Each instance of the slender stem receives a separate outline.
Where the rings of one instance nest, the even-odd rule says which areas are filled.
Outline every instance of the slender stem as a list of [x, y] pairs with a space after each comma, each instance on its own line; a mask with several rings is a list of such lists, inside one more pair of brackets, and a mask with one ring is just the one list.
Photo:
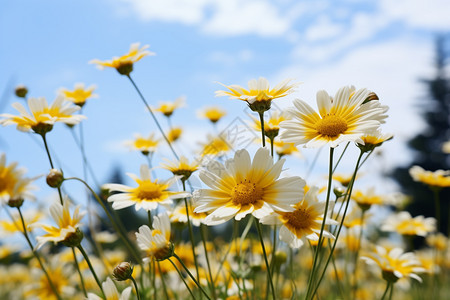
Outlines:
[[270, 285], [272, 292], [273, 300], [277, 299], [276, 298], [276, 294], [273, 282], [272, 277], [271, 271], [267, 256], [264, 244], [261, 227], [258, 221], [256, 219], [255, 222], [259, 237], [263, 253], [266, 266], [266, 267], [268, 274]]
[[23, 233], [32, 252], [38, 261], [40, 266], [43, 271], [50, 286], [53, 292], [54, 293], [58, 300], [61, 300], [61, 297], [58, 292], [43, 264], [41, 260], [40, 256], [36, 250], [34, 248], [29, 238], [26, 227], [25, 223], [20, 207], [17, 207], [21, 220], [21, 221], [23, 228]]
[[[137, 251], [133, 246], [131, 242], [123, 232], [123, 229], [116, 223], [114, 219], [111, 215], [109, 211], [106, 207], [103, 202], [92, 188], [83, 180], [79, 178], [75, 177], [71, 177], [63, 179], [66, 180], [75, 180], [79, 181], [85, 185], [90, 191], [97, 201], [101, 206], [105, 212], [112, 225], [123, 241], [125, 245], [128, 249], [130, 253], [135, 259], [140, 265], [141, 263], [141, 259]], [[120, 222], [120, 220], [117, 221]]]
[[193, 281], [199, 288], [206, 297], [207, 299], [211, 300], [211, 298], [209, 296], [199, 283], [194, 277], [192, 274], [181, 259], [180, 260], [179, 256], [175, 253], [172, 255], [178, 260], [185, 270], [189, 276]]
[[152, 266], [150, 271], [150, 262], [149, 265], [149, 273], [151, 273], [152, 282], [153, 286], [153, 294], [154, 300], [156, 300], [158, 299], [157, 295], [156, 282], [156, 261], [154, 260], [152, 260], [151, 263]]
[[169, 300], [169, 297], [166, 285], [164, 278], [164, 276], [161, 270], [159, 261], [157, 261], [156, 264], [157, 264], [159, 273], [163, 287], [163, 291], [165, 296], [167, 300]]
[[206, 259], [209, 276], [209, 280], [211, 292], [213, 297], [213, 299], [217, 299], [217, 296], [215, 290], [214, 284], [209, 258], [207, 249], [205, 232], [207, 228], [206, 228], [204, 224], [200, 224], [200, 230], [202, 242], [205, 254], [205, 259]]
[[355, 299], [358, 285], [357, 278], [357, 272], [359, 253], [361, 248], [363, 232], [364, 220], [364, 218], [366, 210], [362, 208], [361, 213], [361, 226], [358, 239], [358, 247], [355, 253], [354, 263], [354, 267], [353, 278], [354, 279], [353, 286], [353, 299]]
[[347, 198], [343, 201], [345, 202], [346, 201], [344, 212], [335, 237], [335, 241], [334, 242], [328, 258], [325, 264], [325, 266], [314, 290], [311, 297], [313, 298], [319, 287], [322, 280], [324, 276], [328, 265], [334, 252], [344, 221], [349, 205], [350, 200], [354, 184], [355, 179], [358, 171], [361, 165], [360, 166], [361, 159], [364, 153], [365, 152], [361, 151], [357, 161], [353, 175], [349, 185], [349, 190], [347, 194]]
[[[273, 246], [271, 258], [270, 262], [270, 266], [272, 273], [272, 275], [274, 275], [275, 263], [275, 255], [277, 244], [277, 227], [275, 224], [273, 227]], [[267, 278], [267, 282], [266, 284], [268, 287], [269, 283], [269, 278]], [[268, 293], [266, 293], [266, 300], [268, 297]], [[278, 286], [275, 282], [275, 287], [279, 287]]]
[[392, 283], [388, 281], [387, 284], [386, 288], [383, 294], [381, 299], [379, 300], [384, 300], [386, 296], [387, 295], [389, 290], [391, 287]]
[[390, 289], [389, 296], [389, 300], [391, 300], [393, 295], [394, 288], [394, 284], [392, 284]]
[[46, 138], [46, 134], [41, 134], [41, 136], [43, 140], [46, 152], [48, 156], [49, 161], [52, 169], [54, 169], [54, 165], [52, 160], [51, 157], [47, 142]]
[[93, 267], [87, 254], [81, 245], [80, 243], [77, 247], [82, 254], [86, 261], [90, 269], [92, 274], [93, 274], [95, 280], [101, 291], [104, 296], [105, 294], [103, 288], [99, 279], [97, 276], [95, 271]]
[[184, 277], [174, 262], [169, 258], [168, 259], [169, 261], [174, 267], [178, 273], [180, 277], [184, 283], [190, 294], [193, 299], [196, 299], [192, 291], [187, 283], [184, 278]]
[[323, 232], [325, 227], [326, 219], [327, 221], [328, 208], [330, 200], [332, 180], [333, 168], [333, 160], [334, 148], [330, 147], [329, 163], [328, 186], [323, 220], [321, 226], [318, 243], [316, 249], [313, 262], [313, 266], [309, 278], [306, 299], [310, 299], [308, 297], [314, 282], [316, 268], [318, 261], [319, 253], [322, 249], [323, 237]]
[[87, 294], [85, 286], [83, 277], [77, 260], [75, 251], [73, 247], [72, 246], [72, 251], [75, 265], [80, 278], [80, 281], [84, 296], [87, 297]]
[[351, 142], [347, 142], [347, 143], [338, 159], [333, 169], [333, 173], [334, 173], [340, 162], [348, 147], [350, 143]]
[[262, 146], [265, 147], [265, 138], [264, 121], [264, 112], [258, 112], [260, 119], [261, 126], [262, 140]]
[[270, 138], [271, 153], [272, 159], [274, 155], [274, 138]]
[[313, 169], [318, 160], [318, 159], [323, 148], [319, 148], [319, 149], [316, 153], [315, 157], [314, 157], [313, 161], [308, 169], [308, 170], [305, 176], [305, 180], [307, 180]]
[[178, 161], [179, 159], [179, 157], [175, 151], [171, 143], [167, 137], [157, 119], [148, 103], [130, 75], [127, 75], [127, 76], [139, 95], [144, 104], [150, 113], [153, 119], [162, 135], [169, 146], [173, 154]]
[[137, 298], [139, 300], [141, 299], [140, 294], [138, 288], [138, 286], [134, 278], [131, 276], [130, 278], [133, 283], [134, 287], [136, 292]]
[[149, 225], [150, 229], [153, 229], [153, 224], [152, 215], [150, 210], [147, 211]]

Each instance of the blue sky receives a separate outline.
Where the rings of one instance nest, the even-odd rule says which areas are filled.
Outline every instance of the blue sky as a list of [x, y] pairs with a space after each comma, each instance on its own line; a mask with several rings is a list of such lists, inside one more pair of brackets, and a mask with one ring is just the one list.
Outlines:
[[[176, 147], [179, 152], [189, 155], [199, 149], [198, 142], [205, 140], [205, 133], [212, 132], [207, 121], [196, 118], [196, 110], [207, 105], [220, 105], [228, 110], [228, 116], [218, 124], [221, 130], [238, 118], [247, 119], [244, 102], [214, 97], [214, 91], [222, 88], [215, 82], [244, 85], [252, 78], [265, 77], [274, 85], [287, 77], [303, 83], [296, 93], [275, 103], [280, 107], [289, 107], [293, 98], [302, 98], [315, 107], [315, 93], [322, 88], [333, 94], [339, 87], [352, 84], [358, 88], [366, 87], [376, 92], [383, 103], [390, 106], [389, 119], [383, 130], [395, 134], [395, 139], [386, 146], [381, 160], [371, 166], [377, 171], [406, 161], [404, 141], [419, 131], [423, 125], [417, 116], [417, 102], [426, 92], [417, 79], [432, 75], [434, 34], [450, 31], [450, 5], [444, 0], [355, 1], [231, 0], [163, 0], [159, 1], [129, 0], [32, 1], [6, 0], [0, 11], [0, 91], [22, 83], [28, 86], [32, 97], [45, 97], [52, 102], [59, 87], [72, 88], [75, 82], [97, 85], [98, 98], [88, 102], [84, 110], [87, 153], [101, 181], [107, 180], [114, 165], [120, 165], [124, 172], [138, 173], [139, 165], [145, 162], [139, 154], [130, 152], [120, 144], [137, 133], [147, 135], [156, 128], [129, 82], [114, 70], [100, 71], [87, 62], [95, 58], [104, 60], [126, 53], [131, 43], [149, 44], [156, 56], [146, 57], [136, 64], [132, 75], [151, 104], [186, 95], [188, 107], [174, 113], [173, 123], [185, 129], [184, 139]], [[8, 162], [17, 161], [29, 170], [29, 176], [47, 173], [48, 163], [38, 137], [25, 134], [10, 126], [0, 129], [0, 152], [6, 152]], [[56, 126], [47, 138], [55, 154], [64, 162], [61, 166], [68, 174], [81, 176], [81, 159], [67, 129], [63, 126]], [[10, 104], [18, 100], [10, 92], [0, 105], [2, 112], [15, 113]], [[289, 167], [304, 172], [307, 162], [292, 160]], [[43, 195], [51, 194], [41, 179], [39, 183]], [[326, 151], [322, 151], [319, 167], [326, 166]], [[311, 161], [315, 151], [305, 150], [306, 161]], [[159, 120], [166, 127], [166, 120], [159, 115]]]

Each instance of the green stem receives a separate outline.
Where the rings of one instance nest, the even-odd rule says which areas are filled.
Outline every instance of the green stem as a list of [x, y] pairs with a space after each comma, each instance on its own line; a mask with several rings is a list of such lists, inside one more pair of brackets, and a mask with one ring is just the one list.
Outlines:
[[391, 300], [393, 295], [394, 288], [394, 284], [392, 284], [390, 289], [389, 296], [389, 300]]
[[264, 112], [258, 112], [260, 119], [261, 126], [262, 140], [262, 146], [265, 147], [265, 138], [264, 121]]
[[149, 227], [151, 229], [153, 229], [153, 222], [152, 215], [150, 210], [148, 210], [147, 213], [148, 217]]
[[51, 168], [54, 169], [54, 165], [52, 160], [48, 146], [46, 138], [46, 134], [44, 133], [45, 134], [41, 134], [41, 136], [43, 140], [45, 148], [50, 164]]
[[205, 259], [206, 259], [209, 276], [209, 282], [211, 291], [213, 298], [213, 299], [217, 299], [217, 296], [215, 290], [214, 284], [209, 258], [207, 249], [205, 232], [206, 228], [204, 224], [200, 224], [200, 230], [202, 242], [205, 254]]
[[272, 159], [274, 155], [274, 138], [270, 138], [271, 153]]
[[163, 273], [161, 271], [160, 264], [158, 260], [156, 263], [158, 267], [159, 273], [163, 287], [163, 291], [165, 296], [167, 300], [169, 300], [169, 297]]
[[325, 264], [325, 266], [320, 277], [316, 286], [312, 294], [311, 299], [312, 299], [317, 291], [324, 276], [328, 265], [334, 252], [344, 221], [349, 205], [350, 200], [354, 184], [354, 183], [358, 170], [362, 164], [360, 166], [361, 159], [364, 153], [365, 152], [361, 151], [357, 161], [353, 175], [349, 185], [349, 191], [347, 194], [347, 199], [345, 199], [343, 203], [346, 201], [344, 212], [337, 232], [335, 238], [332, 249], [331, 250], [328, 258]]
[[175, 151], [171, 143], [167, 137], [157, 119], [148, 103], [130, 75], [127, 75], [127, 76], [139, 95], [144, 104], [150, 113], [153, 119], [162, 135], [169, 146], [173, 154], [178, 161], [179, 159], [179, 157]]
[[77, 260], [75, 251], [73, 247], [72, 246], [72, 251], [75, 265], [80, 278], [80, 281], [84, 296], [87, 297], [87, 294], [85, 286], [83, 277]]
[[192, 274], [181, 259], [179, 257], [175, 252], [173, 255], [180, 263], [183, 267], [186, 272], [192, 280], [206, 297], [208, 300], [212, 300], [211, 299], [209, 296], [199, 283], [194, 277]]
[[19, 207], [17, 207], [21, 220], [21, 221], [23, 228], [23, 233], [32, 252], [38, 261], [40, 266], [43, 271], [50, 286], [53, 292], [57, 298], [59, 300], [61, 300], [61, 297], [58, 292], [43, 264], [40, 257], [38, 253], [34, 248], [29, 238], [26, 227], [24, 219], [21, 211]]
[[[268, 275], [271, 289], [272, 293], [273, 300], [277, 299], [276, 298], [276, 293], [275, 288], [273, 283], [271, 271], [267, 256], [263, 239], [261, 227], [258, 220], [255, 220], [255, 222], [259, 237], [262, 249]], [[267, 290], [266, 293], [268, 292]]]
[[184, 277], [174, 262], [169, 258], [168, 259], [169, 261], [174, 267], [178, 273], [180, 277], [184, 283], [190, 294], [193, 299], [196, 299], [192, 291], [184, 278]]
[[392, 285], [392, 283], [388, 281], [387, 284], [386, 288], [383, 294], [381, 299], [379, 300], [384, 300], [386, 296]]
[[441, 226], [441, 215], [440, 202], [439, 191], [440, 193], [440, 188], [432, 188], [434, 198], [435, 206], [435, 213], [437, 221], [437, 230], [439, 233]]
[[87, 254], [81, 245], [80, 243], [77, 247], [82, 254], [86, 261], [90, 269], [92, 274], [93, 274], [94, 278], [102, 293], [105, 297], [105, 294], [103, 290], [103, 288], [99, 279], [97, 276], [95, 271], [93, 267]]
[[[333, 160], [334, 148], [330, 147], [329, 161], [329, 165], [328, 184], [326, 200], [323, 220], [321, 226], [318, 243], [316, 249], [313, 262], [313, 266], [309, 278], [308, 283], [308, 287], [306, 297], [306, 299], [310, 299], [308, 297], [312, 288], [314, 281], [316, 269], [318, 261], [319, 253], [322, 249], [323, 237], [323, 232], [325, 228], [325, 224], [327, 219], [328, 209], [330, 200], [332, 180], [333, 168]], [[312, 295], [311, 299], [314, 297]]]
[[131, 276], [130, 278], [133, 283], [134, 287], [136, 292], [137, 298], [139, 300], [141, 299], [140, 294], [138, 288], [138, 286], [134, 278]]
[[131, 242], [123, 232], [120, 226], [116, 223], [114, 219], [111, 215], [109, 211], [106, 207], [103, 202], [92, 188], [83, 180], [79, 178], [75, 177], [71, 177], [67, 178], [64, 178], [64, 180], [75, 180], [79, 181], [85, 185], [90, 191], [97, 201], [101, 206], [105, 212], [112, 225], [121, 238], [127, 248], [128, 248], [129, 252], [135, 259], [140, 265], [141, 263], [141, 259], [136, 249], [132, 246]]
[[353, 280], [354, 278], [353, 287], [353, 299], [356, 299], [356, 293], [358, 285], [357, 282], [357, 272], [359, 253], [361, 248], [363, 232], [364, 220], [364, 218], [366, 210], [364, 209], [362, 209], [361, 214], [361, 228], [359, 233], [358, 242], [358, 247], [355, 254], [354, 263], [354, 269], [353, 276], [354, 274]]
[[351, 142], [347, 142], [347, 143], [338, 159], [333, 169], [333, 173], [334, 173], [340, 162], [348, 147], [350, 143]]

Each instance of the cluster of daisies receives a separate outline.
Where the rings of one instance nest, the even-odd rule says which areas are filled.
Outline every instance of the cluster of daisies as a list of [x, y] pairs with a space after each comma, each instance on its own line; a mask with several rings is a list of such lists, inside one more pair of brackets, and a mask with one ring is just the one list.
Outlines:
[[[0, 125], [16, 125], [19, 131], [36, 133], [41, 137], [50, 169], [45, 182], [58, 192], [59, 200], [48, 208], [55, 225], [48, 225], [42, 213], [36, 210], [22, 211], [34, 197], [33, 191], [38, 177], [31, 178], [15, 163], [7, 164], [5, 154], [0, 155], [0, 199], [9, 219], [0, 219], [0, 231], [3, 236], [21, 233], [28, 246], [28, 252], [2, 241], [0, 248], [0, 259], [11, 262], [0, 267], [1, 297], [12, 299], [155, 299], [162, 297], [169, 299], [337, 299], [357, 299], [392, 298], [395, 285], [398, 294], [405, 297], [416, 287], [408, 278], [422, 282], [421, 274], [428, 280], [421, 291], [439, 299], [441, 291], [434, 279], [449, 275], [450, 255], [448, 238], [435, 230], [444, 220], [411, 215], [403, 209], [407, 203], [407, 197], [399, 194], [383, 195], [377, 193], [375, 187], [362, 188], [357, 185], [364, 164], [370, 155], [393, 136], [382, 132], [381, 125], [386, 122], [388, 109], [371, 90], [344, 86], [332, 96], [323, 90], [317, 92], [317, 111], [304, 100], [294, 99], [292, 107], [282, 112], [273, 110], [271, 101], [292, 94], [299, 84], [286, 80], [271, 88], [267, 78], [249, 80], [247, 88], [237, 85], [222, 85], [226, 89], [216, 92], [216, 96], [226, 96], [243, 101], [255, 115], [247, 123], [262, 136], [254, 153], [246, 149], [235, 149], [226, 134], [209, 135], [193, 159], [178, 154], [173, 145], [182, 142], [182, 128], [171, 125], [174, 112], [185, 105], [185, 98], [161, 102], [156, 106], [149, 105], [131, 76], [135, 63], [144, 57], [155, 54], [134, 43], [127, 54], [108, 61], [92, 60], [99, 68], [111, 67], [129, 79], [155, 122], [156, 131], [146, 135], [138, 134], [124, 144], [143, 155], [145, 163], [141, 165], [139, 175], [128, 173], [134, 184], [108, 183], [101, 186], [103, 194], [98, 196], [84, 178], [70, 177], [53, 163], [47, 139], [56, 123], [64, 123], [71, 130], [86, 118], [78, 112], [94, 94], [95, 87], [76, 83], [73, 90], [60, 89], [57, 97], [50, 106], [44, 98], [27, 98], [27, 90], [23, 86], [16, 88], [16, 95], [27, 100], [28, 108], [19, 102], [12, 104], [19, 114], [0, 114]], [[302, 148], [328, 148], [330, 157], [327, 181], [316, 186], [286, 171], [286, 159], [300, 158]], [[89, 212], [88, 217], [80, 204], [74, 208], [64, 189], [66, 180], [84, 183], [104, 212]], [[450, 186], [450, 171], [426, 171], [416, 165], [409, 171], [413, 179], [429, 186], [439, 203], [439, 191]], [[130, 207], [149, 220], [130, 232], [123, 227], [128, 220], [121, 219], [116, 212]], [[217, 124], [227, 113], [219, 107], [207, 107], [198, 112], [199, 117], [208, 119], [217, 132]], [[354, 172], [345, 174], [336, 171], [343, 156], [355, 162]], [[153, 168], [154, 157], [162, 147], [174, 157]], [[425, 238], [426, 248], [415, 250], [412, 239], [417, 236]], [[174, 175], [167, 178], [157, 176], [158, 168], [166, 169]], [[161, 113], [167, 121], [167, 130], [158, 121], [154, 113]], [[345, 154], [352, 146], [360, 153], [355, 158]], [[193, 188], [191, 181], [198, 178], [204, 188]], [[85, 226], [88, 219], [96, 219], [96, 225]], [[86, 169], [89, 162], [80, 145]], [[109, 227], [109, 231], [96, 230], [103, 224]]]

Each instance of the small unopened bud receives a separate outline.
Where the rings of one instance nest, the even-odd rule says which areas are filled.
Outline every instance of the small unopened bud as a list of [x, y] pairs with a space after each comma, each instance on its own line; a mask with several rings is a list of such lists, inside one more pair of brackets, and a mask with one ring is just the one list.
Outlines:
[[274, 261], [276, 265], [280, 266], [286, 262], [287, 260], [287, 254], [285, 252], [281, 251], [277, 251], [275, 254], [275, 261]]
[[116, 266], [113, 271], [113, 275], [114, 279], [118, 281], [122, 281], [130, 279], [132, 277], [133, 267], [130, 262], [122, 262]]
[[20, 98], [26, 98], [27, 92], [28, 94], [28, 88], [27, 90], [26, 86], [22, 85], [18, 85], [15, 89], [15, 95]]
[[14, 207], [19, 208], [21, 207], [24, 201], [24, 199], [23, 198], [20, 198], [16, 199], [12, 199], [8, 200], [8, 201], [7, 205], [10, 207]]
[[334, 195], [335, 193], [336, 198], [340, 198], [341, 197], [345, 194], [345, 190], [341, 188], [337, 187], [336, 186], [333, 190]]
[[368, 102], [370, 101], [379, 100], [379, 99], [376, 93], [372, 92], [371, 91], [365, 100], [364, 100], [363, 104]]
[[64, 180], [64, 178], [63, 173], [59, 170], [55, 169], [51, 169], [49, 173], [46, 178], [46, 181], [49, 186], [53, 188], [59, 188]]

